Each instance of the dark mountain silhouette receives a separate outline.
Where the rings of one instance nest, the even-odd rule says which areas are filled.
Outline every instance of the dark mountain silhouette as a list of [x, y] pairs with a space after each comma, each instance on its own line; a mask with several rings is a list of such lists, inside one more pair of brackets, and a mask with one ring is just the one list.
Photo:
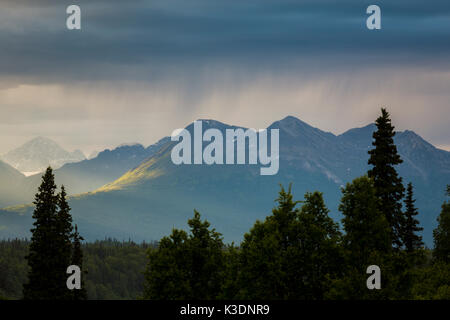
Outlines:
[[[239, 241], [257, 219], [264, 219], [273, 207], [280, 183], [286, 186], [292, 181], [294, 194], [299, 201], [305, 192], [317, 190], [322, 191], [333, 218], [341, 219], [337, 209], [340, 197], [340, 188], [347, 182], [365, 173], [369, 167], [367, 163], [374, 125], [352, 129], [338, 136], [313, 127], [294, 117], [288, 117], [273, 123], [268, 129], [280, 129], [280, 168], [278, 174], [273, 176], [260, 176], [260, 165], [173, 165], [170, 154], [175, 143], [164, 139], [158, 150], [135, 168], [127, 172], [118, 179], [92, 192], [70, 198], [74, 218], [87, 239], [97, 239], [112, 236], [126, 239], [130, 237], [135, 240], [153, 240], [169, 233], [173, 227], [183, 228], [186, 220], [195, 208], [223, 233], [226, 241]], [[450, 152], [437, 149], [411, 131], [397, 132], [395, 140], [404, 163], [398, 167], [405, 184], [410, 181], [414, 184], [420, 220], [424, 229], [424, 239], [431, 247], [431, 235], [440, 206], [443, 202], [445, 185], [450, 182]], [[24, 206], [0, 212], [0, 225], [4, 226], [0, 233], [0, 237], [26, 236], [31, 223], [30, 207]], [[225, 135], [226, 128], [237, 128], [212, 120], [204, 120], [202, 129], [217, 128]], [[186, 128], [192, 132], [192, 124]], [[70, 180], [66, 183], [70, 191]]]

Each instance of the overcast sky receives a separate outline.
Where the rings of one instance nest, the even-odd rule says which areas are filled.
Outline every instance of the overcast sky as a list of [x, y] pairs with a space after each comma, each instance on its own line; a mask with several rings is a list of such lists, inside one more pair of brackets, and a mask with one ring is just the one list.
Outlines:
[[[241, 126], [263, 128], [288, 115], [293, 115], [320, 129], [338, 134], [351, 128], [368, 124], [376, 118], [382, 105], [387, 107], [398, 130], [411, 129], [435, 145], [450, 151], [450, 0], [436, 0], [430, 3], [413, 0], [380, 1], [278, 0], [140, 0], [129, 1], [109, 0], [33, 0], [2, 0], [0, 10], [0, 155], [36, 136], [48, 136], [69, 150], [80, 149], [86, 153], [113, 147], [125, 142], [138, 142], [147, 145], [198, 118], [210, 118]], [[82, 31], [69, 31], [66, 27], [66, 7], [71, 4], [79, 4], [82, 12]], [[381, 6], [382, 30], [366, 29], [366, 9], [371, 3]]]

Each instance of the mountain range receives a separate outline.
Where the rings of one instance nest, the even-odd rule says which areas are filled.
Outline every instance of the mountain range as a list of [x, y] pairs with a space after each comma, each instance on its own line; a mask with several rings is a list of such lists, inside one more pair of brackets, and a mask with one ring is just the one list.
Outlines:
[[[107, 183], [117, 179], [129, 170], [137, 166], [143, 161], [154, 153], [169, 138], [165, 138], [160, 141], [146, 148], [140, 144], [123, 144], [111, 150], [107, 149], [99, 153], [92, 159], [88, 159], [77, 162], [64, 164], [61, 168], [54, 170], [55, 174], [55, 179], [58, 186], [63, 185], [67, 186], [69, 195], [93, 191]], [[0, 192], [0, 208], [15, 205], [32, 202], [37, 189], [41, 182], [41, 174], [37, 174], [27, 177], [0, 160], [0, 177], [5, 176], [0, 182], [0, 190], [5, 189], [9, 192]], [[45, 169], [49, 164], [48, 162]]]
[[19, 171], [27, 175], [28, 174], [38, 173], [43, 171], [50, 165], [52, 168], [57, 169], [67, 163], [78, 162], [85, 159], [85, 155], [80, 150], [76, 150], [72, 152], [68, 152], [52, 140], [44, 137], [36, 137], [17, 148], [9, 152], [1, 157], [1, 160], [7, 163]]
[[[90, 185], [91, 191], [72, 196], [70, 202], [74, 219], [86, 239], [92, 240], [110, 237], [136, 240], [156, 240], [169, 233], [173, 227], [184, 228], [187, 219], [192, 216], [194, 208], [210, 221], [215, 228], [224, 235], [225, 240], [239, 242], [256, 220], [261, 220], [271, 213], [281, 184], [287, 187], [291, 182], [294, 198], [301, 200], [305, 192], [318, 190], [324, 193], [324, 197], [334, 219], [339, 222], [341, 216], [337, 209], [341, 195], [341, 187], [355, 178], [366, 173], [369, 168], [367, 151], [371, 149], [372, 134], [375, 129], [374, 124], [352, 129], [338, 136], [313, 127], [294, 117], [289, 116], [272, 124], [268, 129], [280, 129], [280, 168], [278, 174], [273, 176], [261, 176], [257, 165], [173, 165], [170, 154], [175, 143], [166, 137], [147, 149], [140, 146], [128, 146], [102, 152], [94, 159], [66, 165], [55, 171], [56, 180], [63, 181], [69, 191], [86, 187], [83, 181], [96, 174], [105, 185], [96, 187], [95, 182]], [[432, 246], [432, 233], [441, 204], [445, 200], [444, 191], [446, 184], [450, 183], [450, 152], [435, 148], [411, 130], [396, 133], [395, 142], [404, 162], [397, 168], [405, 184], [411, 181], [415, 188], [420, 223], [424, 228], [423, 236], [428, 246]], [[30, 236], [32, 205], [23, 205], [0, 210], [0, 238]], [[204, 130], [217, 127], [224, 135], [226, 129], [237, 127], [212, 120], [203, 120]], [[5, 175], [7, 179], [23, 179], [9, 166], [0, 166], [0, 178]], [[129, 150], [120, 148], [137, 148], [132, 167], [129, 157], [123, 158], [117, 155]], [[192, 133], [193, 127], [191, 123], [185, 128]], [[34, 188], [40, 181], [34, 181]]]

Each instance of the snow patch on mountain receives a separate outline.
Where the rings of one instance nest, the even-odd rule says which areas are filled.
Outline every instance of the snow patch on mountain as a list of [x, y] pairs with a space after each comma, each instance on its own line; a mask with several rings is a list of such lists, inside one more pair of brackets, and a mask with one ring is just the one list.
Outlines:
[[61, 168], [64, 164], [69, 163], [78, 162], [86, 159], [85, 155], [80, 150], [76, 150], [72, 152], [67, 151], [52, 140], [44, 137], [37, 137], [27, 142], [21, 146], [9, 152], [2, 157], [2, 160], [21, 172], [30, 175], [30, 173], [35, 174], [44, 171], [49, 165], [54, 169]]

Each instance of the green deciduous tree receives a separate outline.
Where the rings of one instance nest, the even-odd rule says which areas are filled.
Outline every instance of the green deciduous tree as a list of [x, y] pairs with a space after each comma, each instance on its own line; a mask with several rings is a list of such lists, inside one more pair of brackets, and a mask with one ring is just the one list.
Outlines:
[[217, 298], [220, 294], [224, 275], [223, 271], [224, 261], [223, 244], [221, 234], [212, 229], [208, 221], [202, 221], [199, 213], [194, 210], [194, 217], [187, 222], [190, 228], [190, 235], [181, 230], [174, 229], [169, 237], [162, 238], [157, 249], [150, 249], [148, 256], [149, 260], [145, 274], [144, 299], [163, 299], [173, 300], [180, 299], [199, 299], [204, 300]]
[[386, 218], [392, 231], [391, 239], [394, 246], [401, 247], [402, 243], [401, 238], [404, 221], [401, 200], [404, 194], [404, 188], [402, 184], [402, 179], [398, 175], [395, 166], [403, 162], [398, 153], [393, 138], [395, 135], [394, 126], [392, 126], [390, 116], [386, 109], [382, 108], [381, 115], [376, 121], [377, 130], [373, 134], [373, 143], [374, 149], [369, 151], [370, 157], [368, 163], [373, 166], [368, 172], [368, 176], [373, 179], [379, 201], [379, 208]]
[[165, 300], [188, 299], [193, 295], [189, 281], [189, 265], [187, 245], [188, 237], [186, 231], [174, 229], [169, 237], [163, 237], [160, 241], [156, 249], [150, 248], [148, 255], [148, 263], [145, 275], [145, 279], [143, 296], [145, 299], [160, 300]]
[[[354, 180], [352, 183], [348, 183], [342, 191], [343, 194], [339, 208], [344, 217], [342, 221], [345, 232], [343, 239], [346, 260], [345, 265], [345, 274], [343, 278], [334, 281], [333, 287], [327, 295], [328, 298], [337, 299], [373, 299], [383, 297], [386, 292], [385, 283], [387, 272], [390, 268], [387, 264], [392, 251], [391, 242], [391, 231], [386, 218], [379, 208], [379, 199], [372, 179], [364, 176]], [[367, 267], [371, 265], [378, 265], [383, 271], [382, 284], [383, 290], [379, 290], [369, 291], [366, 285], [366, 280], [368, 276], [366, 273]]]
[[411, 270], [412, 275], [411, 278], [412, 286], [410, 299], [421, 300], [436, 300], [440, 299], [445, 300], [450, 300], [450, 264], [441, 261], [437, 261], [431, 265]]
[[[291, 284], [291, 290], [295, 293], [295, 281], [299, 281], [300, 285], [300, 290], [291, 298], [318, 299], [323, 299], [325, 294], [329, 289], [330, 283], [330, 279], [341, 276], [343, 259], [340, 246], [341, 240], [341, 235], [339, 231], [338, 226], [329, 216], [329, 211], [325, 204], [322, 193], [321, 192], [305, 193], [303, 204], [298, 213], [297, 222], [294, 229], [296, 243], [287, 250], [287, 256], [288, 272], [295, 274], [294, 278], [288, 280]], [[298, 263], [303, 263], [300, 272], [295, 272]], [[291, 254], [298, 259], [288, 259]]]
[[368, 178], [367, 175], [354, 180], [352, 183], [348, 183], [342, 191], [343, 194], [339, 208], [344, 217], [342, 221], [345, 230], [344, 241], [344, 245], [352, 255], [352, 260], [357, 265], [366, 265], [371, 252], [376, 251], [388, 254], [391, 250], [390, 243], [391, 242], [389, 225], [385, 217], [379, 208], [379, 199], [377, 196], [377, 192], [372, 179]]
[[218, 299], [223, 299], [227, 300], [234, 299], [237, 297], [240, 290], [239, 282], [236, 280], [238, 279], [241, 267], [240, 260], [240, 248], [236, 247], [233, 242], [232, 244], [225, 247], [224, 254], [224, 263], [222, 271], [223, 273], [223, 279], [221, 291], [220, 296], [219, 294]]
[[214, 229], [210, 229], [210, 223], [207, 221], [202, 221], [199, 213], [194, 210], [194, 217], [188, 221], [191, 233], [188, 240], [188, 251], [190, 262], [190, 269], [189, 280], [193, 294], [192, 299], [215, 299], [220, 293], [223, 273], [222, 268], [224, 263], [223, 252], [224, 246], [221, 234]]
[[257, 221], [251, 230], [245, 236], [241, 248], [241, 270], [238, 281], [240, 290], [237, 298], [252, 299], [322, 299], [329, 283], [328, 279], [336, 275], [339, 270], [340, 258], [338, 243], [340, 236], [337, 226], [328, 215], [328, 210], [325, 205], [321, 193], [317, 192], [305, 194], [305, 200], [301, 209], [294, 209], [298, 202], [293, 200], [290, 187], [287, 192], [282, 187], [277, 200], [278, 206], [272, 210], [272, 215], [266, 218], [264, 222]]

